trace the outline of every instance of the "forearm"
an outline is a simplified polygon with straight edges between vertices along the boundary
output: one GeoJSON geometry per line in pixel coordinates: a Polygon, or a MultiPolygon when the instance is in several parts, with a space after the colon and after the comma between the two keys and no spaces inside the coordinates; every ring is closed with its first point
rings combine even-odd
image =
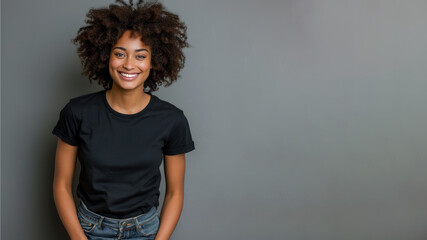
{"type": "Polygon", "coordinates": [[[88,240],[84,233],[79,222],[76,209],[71,190],[64,188],[58,187],[54,187],[54,199],[57,210],[61,220],[71,239],[72,240],[88,240]]]}
{"type": "Polygon", "coordinates": [[[178,193],[180,194],[174,193],[176,194],[166,194],[165,197],[160,216],[160,225],[159,230],[156,236],[155,240],[169,240],[179,220],[183,205],[183,193],[178,193]]]}

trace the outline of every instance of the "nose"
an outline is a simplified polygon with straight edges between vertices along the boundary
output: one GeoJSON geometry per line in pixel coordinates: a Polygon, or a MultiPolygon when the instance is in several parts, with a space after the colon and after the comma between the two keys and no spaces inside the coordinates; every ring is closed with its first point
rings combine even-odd
{"type": "Polygon", "coordinates": [[[133,69],[134,67],[133,59],[131,57],[127,57],[124,62],[122,66],[124,69],[129,70],[133,69]]]}

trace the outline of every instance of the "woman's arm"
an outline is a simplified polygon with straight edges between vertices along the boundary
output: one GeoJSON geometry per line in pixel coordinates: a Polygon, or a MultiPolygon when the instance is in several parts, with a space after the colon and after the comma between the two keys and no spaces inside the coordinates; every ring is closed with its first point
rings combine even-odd
{"type": "Polygon", "coordinates": [[[164,155],[164,169],[166,184],[166,191],[161,213],[160,216],[160,225],[159,230],[156,236],[155,240],[168,240],[172,234],[177,224],[183,207],[184,191],[185,160],[185,154],[180,154],[176,155],[164,155]]]}
{"type": "Polygon", "coordinates": [[[82,229],[78,219],[72,192],[72,184],[75,166],[78,147],[70,145],[58,138],[55,161],[55,168],[53,184],[54,201],[59,214],[60,218],[70,237],[73,240],[87,239],[82,229]]]}

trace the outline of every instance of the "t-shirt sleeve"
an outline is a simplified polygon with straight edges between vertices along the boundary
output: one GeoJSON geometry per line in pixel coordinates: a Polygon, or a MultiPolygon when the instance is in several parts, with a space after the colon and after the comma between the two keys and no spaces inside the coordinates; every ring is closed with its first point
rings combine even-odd
{"type": "Polygon", "coordinates": [[[52,133],[60,138],[65,142],[69,144],[74,146],[78,146],[79,144],[78,132],[79,128],[79,121],[75,114],[73,112],[71,108],[70,102],[68,102],[60,112],[59,119],[57,123],[54,127],[52,131],[52,133]]]}
{"type": "Polygon", "coordinates": [[[163,152],[166,155],[173,155],[185,153],[189,152],[195,149],[194,142],[192,139],[190,128],[187,119],[182,112],[176,117],[173,127],[170,132],[168,140],[166,142],[163,152]]]}

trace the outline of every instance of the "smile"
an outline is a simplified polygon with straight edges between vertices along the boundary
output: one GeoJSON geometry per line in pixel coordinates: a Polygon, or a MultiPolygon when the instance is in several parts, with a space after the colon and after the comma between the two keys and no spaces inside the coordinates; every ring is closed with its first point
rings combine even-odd
{"type": "Polygon", "coordinates": [[[128,78],[132,78],[137,76],[139,74],[127,74],[122,72],[118,72],[123,76],[128,78]]]}

